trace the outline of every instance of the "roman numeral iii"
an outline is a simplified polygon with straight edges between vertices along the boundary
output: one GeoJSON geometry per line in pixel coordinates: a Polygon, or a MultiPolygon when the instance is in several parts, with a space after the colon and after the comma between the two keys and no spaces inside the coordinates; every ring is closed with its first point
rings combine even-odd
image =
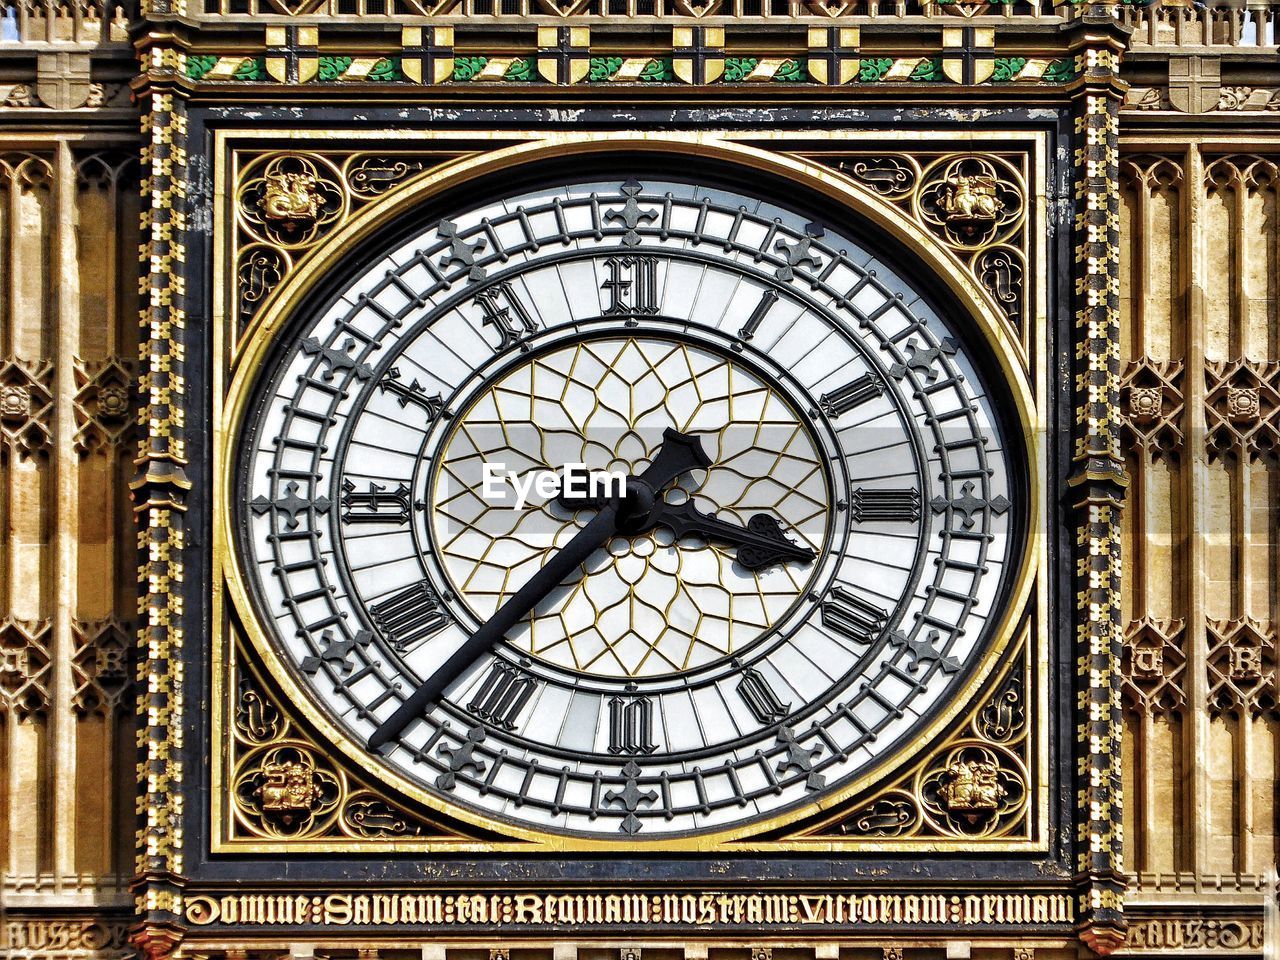
{"type": "Polygon", "coordinates": [[[884,628],[887,618],[886,612],[841,586],[835,586],[821,605],[821,618],[823,625],[833,629],[858,643],[867,644],[876,638],[884,628]]]}
{"type": "Polygon", "coordinates": [[[652,720],[653,703],[646,697],[626,699],[614,696],[609,702],[610,736],[609,753],[621,755],[652,754],[658,747],[653,741],[652,720]]]}
{"type": "Polygon", "coordinates": [[[907,522],[918,520],[920,513],[920,495],[917,489],[869,489],[859,488],[853,491],[850,507],[850,513],[854,522],[898,521],[907,522]]]}

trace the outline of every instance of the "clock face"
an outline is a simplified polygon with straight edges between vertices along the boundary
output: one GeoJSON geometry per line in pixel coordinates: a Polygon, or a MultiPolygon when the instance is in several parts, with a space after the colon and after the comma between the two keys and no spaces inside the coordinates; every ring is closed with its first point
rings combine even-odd
{"type": "Polygon", "coordinates": [[[1024,555],[1026,495],[1017,464],[1024,456],[1000,397],[978,373],[983,344],[964,319],[940,315],[912,287],[909,274],[835,222],[818,222],[785,203],[692,181],[624,176],[568,182],[457,208],[354,272],[345,289],[307,317],[260,380],[237,439],[238,562],[275,657],[337,727],[362,748],[381,727],[386,741],[368,758],[466,815],[522,830],[608,840],[669,840],[770,824],[813,808],[869,769],[909,748],[990,651],[1003,599],[1024,555]],[[400,723],[391,718],[422,684],[444,687],[400,723]],[[519,607],[514,623],[468,654],[468,640],[519,607]]]}

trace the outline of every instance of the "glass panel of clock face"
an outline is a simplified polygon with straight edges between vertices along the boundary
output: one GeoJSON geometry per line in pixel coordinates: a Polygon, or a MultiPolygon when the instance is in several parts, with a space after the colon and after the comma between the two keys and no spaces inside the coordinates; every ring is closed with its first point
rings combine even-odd
{"type": "Polygon", "coordinates": [[[909,273],[839,227],[792,211],[785,203],[693,182],[623,177],[535,189],[452,212],[359,269],[343,292],[305,319],[261,383],[240,441],[241,565],[278,658],[357,745],[607,507],[633,524],[613,529],[497,643],[480,653],[369,763],[388,766],[464,811],[539,831],[618,840],[664,839],[759,825],[807,808],[914,741],[937,708],[956,697],[988,647],[1006,583],[1021,561],[1024,494],[993,397],[977,374],[965,322],[939,315],[912,289],[909,273]],[[679,471],[641,512],[636,484],[674,431],[697,440],[709,464],[679,471]]]}

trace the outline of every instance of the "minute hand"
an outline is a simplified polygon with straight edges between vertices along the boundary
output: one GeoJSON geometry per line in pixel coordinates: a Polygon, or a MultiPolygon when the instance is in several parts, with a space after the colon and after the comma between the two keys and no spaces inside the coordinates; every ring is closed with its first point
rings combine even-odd
{"type": "Polygon", "coordinates": [[[594,518],[559,550],[483,624],[400,705],[371,735],[367,749],[374,752],[396,737],[433,702],[437,702],[448,686],[468,667],[503,638],[505,634],[621,528],[629,530],[648,529],[661,506],[660,491],[683,474],[695,468],[705,468],[710,462],[698,438],[668,428],[652,462],[639,477],[628,477],[626,498],[605,503],[594,518]]]}
{"type": "Polygon", "coordinates": [[[702,512],[695,507],[690,500],[677,504],[666,504],[656,519],[656,525],[667,526],[678,538],[690,535],[737,547],[736,560],[742,566],[753,571],[791,560],[811,563],[817,556],[812,549],[796,544],[785,536],[778,521],[765,513],[752,516],[745,527],[702,512]]]}
{"type": "Polygon", "coordinates": [[[370,736],[368,750],[375,751],[399,735],[408,724],[421,715],[428,705],[437,701],[451,682],[496,643],[558,585],[616,533],[618,504],[610,501],[567,544],[556,553],[443,663],[370,736]]]}

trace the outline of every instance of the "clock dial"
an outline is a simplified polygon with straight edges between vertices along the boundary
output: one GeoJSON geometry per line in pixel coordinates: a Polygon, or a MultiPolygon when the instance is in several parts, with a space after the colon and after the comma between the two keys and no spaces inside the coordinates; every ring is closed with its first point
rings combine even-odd
{"type": "MultiPolygon", "coordinates": [[[[817,551],[825,543],[831,508],[824,457],[808,427],[785,396],[736,355],[670,336],[626,332],[598,338],[575,337],[520,364],[485,387],[450,427],[436,459],[429,523],[444,579],[475,620],[485,620],[580,528],[581,512],[563,509],[554,497],[541,497],[519,509],[511,486],[485,497],[485,466],[528,474],[552,474],[567,464],[633,475],[650,461],[667,427],[698,436],[712,460],[711,467],[684,477],[665,494],[672,501],[692,500],[745,527],[756,513],[774,518],[799,542],[817,551]]],[[[764,572],[743,569],[732,546],[694,536],[677,540],[674,530],[660,524],[637,535],[616,534],[566,587],[507,637],[516,651],[568,670],[611,679],[654,677],[690,670],[741,651],[786,614],[807,588],[815,565],[791,563],[764,572]]]]}
{"type": "Polygon", "coordinates": [[[836,223],[818,223],[779,202],[675,178],[561,183],[454,211],[355,272],[345,290],[307,317],[260,384],[240,438],[241,565],[277,657],[353,743],[387,740],[369,759],[468,814],[534,831],[618,840],[663,840],[769,823],[805,810],[908,746],[989,652],[1003,597],[1024,553],[1025,498],[998,395],[985,388],[964,319],[940,316],[900,272],[836,223]],[[486,633],[557,565],[565,567],[491,640],[486,633]],[[654,482],[675,443],[691,459],[654,482]],[[417,689],[435,683],[444,693],[401,709],[417,689]]]}

